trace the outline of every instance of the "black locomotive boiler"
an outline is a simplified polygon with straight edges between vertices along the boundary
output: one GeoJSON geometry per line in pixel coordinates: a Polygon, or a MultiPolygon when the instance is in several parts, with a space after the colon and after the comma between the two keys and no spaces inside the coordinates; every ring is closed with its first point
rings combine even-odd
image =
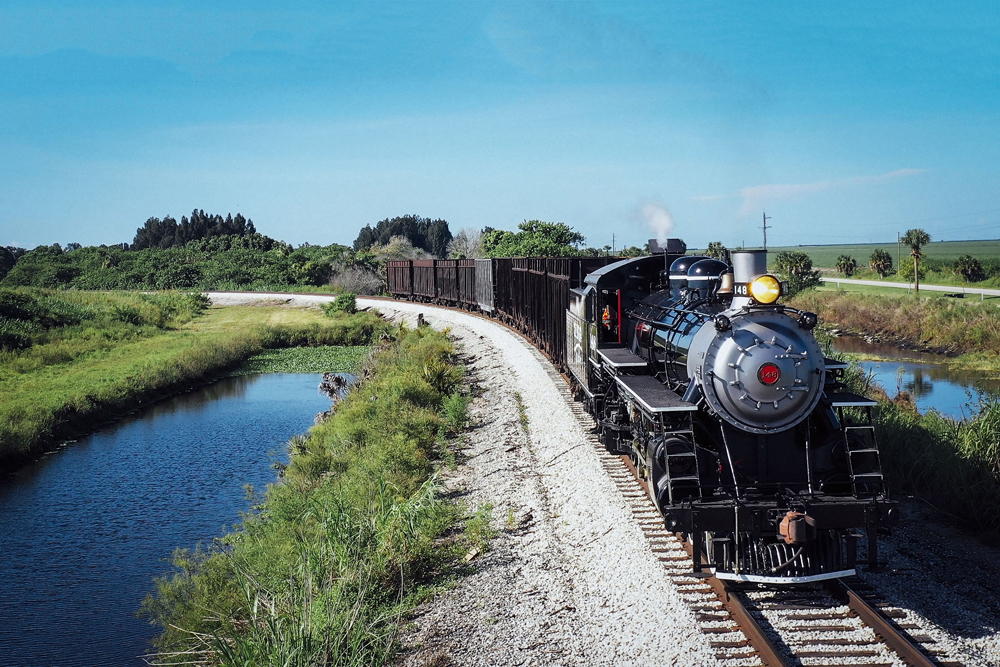
{"type": "Polygon", "coordinates": [[[854,575],[858,560],[857,538],[867,536],[867,563],[877,564],[877,534],[896,520],[896,504],[887,498],[872,421],[874,401],[843,391],[844,364],[825,359],[813,334],[817,315],[779,304],[783,284],[767,272],[765,251],[733,252],[731,263],[672,252],[684,246],[669,241],[665,249],[651,256],[621,261],[591,272],[580,287],[571,290],[567,318],[567,364],[599,428],[601,441],[611,450],[630,456],[669,528],[687,534],[695,547],[694,570],[726,579],[766,583],[797,583],[854,575]]]}
{"type": "Polygon", "coordinates": [[[877,535],[896,521],[897,507],[886,495],[872,421],[874,401],[846,392],[842,382],[845,365],[825,358],[813,334],[817,316],[781,304],[782,284],[766,270],[765,251],[734,252],[728,262],[684,254],[682,242],[672,240],[649,256],[616,261],[611,258],[518,258],[458,260],[391,261],[387,268],[388,289],[394,297],[477,310],[516,328],[573,378],[608,450],[630,456],[669,528],[687,535],[694,547],[693,570],[721,578],[773,584],[805,582],[853,574],[858,564],[858,539],[866,539],[868,565],[878,562],[877,535]]]}

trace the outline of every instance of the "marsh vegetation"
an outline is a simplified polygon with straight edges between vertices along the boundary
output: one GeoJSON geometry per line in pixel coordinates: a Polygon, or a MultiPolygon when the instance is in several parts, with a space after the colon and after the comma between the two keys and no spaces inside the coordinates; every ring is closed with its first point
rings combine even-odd
{"type": "Polygon", "coordinates": [[[63,439],[74,437],[140,406],[231,371],[252,356],[265,350],[299,346],[368,345],[389,327],[373,312],[325,316],[317,309],[295,309],[284,307],[210,308],[202,295],[171,292],[155,294],[63,291],[20,289],[0,291],[0,390],[5,398],[0,407],[0,468],[11,468],[63,439]]]}

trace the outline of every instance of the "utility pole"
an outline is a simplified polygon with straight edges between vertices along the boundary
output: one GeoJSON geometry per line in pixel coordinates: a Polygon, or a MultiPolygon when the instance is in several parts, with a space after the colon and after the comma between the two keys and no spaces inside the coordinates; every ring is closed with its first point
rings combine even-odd
{"type": "Polygon", "coordinates": [[[765,252],[767,249],[766,230],[767,232],[767,220],[771,218],[767,216],[765,211],[763,214],[763,248],[765,252]]]}
{"type": "Polygon", "coordinates": [[[616,238],[614,233],[613,235],[612,252],[612,256],[616,255],[615,254],[615,240],[616,238]]]}
{"type": "Polygon", "coordinates": [[[899,268],[901,259],[901,254],[900,250],[901,246],[901,241],[900,232],[897,231],[897,262],[896,266],[898,272],[899,268]]]}

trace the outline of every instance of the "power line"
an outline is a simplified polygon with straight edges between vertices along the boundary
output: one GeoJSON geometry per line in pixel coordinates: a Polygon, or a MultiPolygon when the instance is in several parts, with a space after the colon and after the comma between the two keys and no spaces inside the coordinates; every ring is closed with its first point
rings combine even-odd
{"type": "Polygon", "coordinates": [[[901,226],[920,223],[955,219],[965,217],[990,213],[1000,212],[1000,208],[981,211],[965,213],[948,216],[911,220],[907,221],[885,222],[877,223],[879,222],[867,223],[868,226],[882,227],[895,226],[901,226]]]}

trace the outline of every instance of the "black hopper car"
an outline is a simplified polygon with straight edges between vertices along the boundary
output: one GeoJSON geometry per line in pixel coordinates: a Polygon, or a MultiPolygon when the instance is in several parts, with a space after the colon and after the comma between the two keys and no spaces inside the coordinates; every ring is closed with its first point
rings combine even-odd
{"type": "Polygon", "coordinates": [[[578,398],[586,403],[606,448],[632,458],[668,528],[686,535],[694,547],[693,570],[725,579],[777,584],[809,582],[854,574],[858,564],[858,538],[867,539],[867,565],[878,563],[877,535],[897,521],[897,505],[887,497],[872,420],[875,401],[844,391],[842,363],[825,359],[813,334],[817,315],[781,304],[782,283],[767,273],[765,251],[734,251],[729,262],[683,254],[683,244],[672,239],[650,256],[621,260],[602,258],[533,258],[388,262],[388,286],[393,297],[479,310],[517,328],[575,380],[578,398]]]}

